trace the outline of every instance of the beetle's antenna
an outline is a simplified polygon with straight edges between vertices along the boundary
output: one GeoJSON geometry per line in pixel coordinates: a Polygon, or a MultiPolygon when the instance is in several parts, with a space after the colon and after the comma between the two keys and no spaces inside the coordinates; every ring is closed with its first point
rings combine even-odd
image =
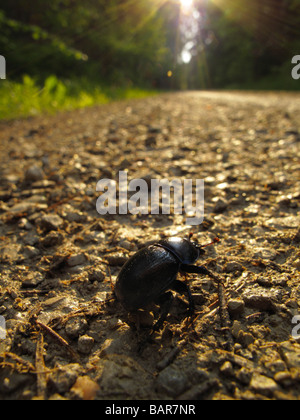
{"type": "Polygon", "coordinates": [[[213,241],[213,242],[210,243],[206,245],[198,245],[199,248],[205,248],[214,244],[220,242],[220,239],[216,237],[213,241]]]}
{"type": "Polygon", "coordinates": [[[188,236],[188,240],[191,241],[192,238],[194,234],[195,233],[191,231],[188,236]]]}

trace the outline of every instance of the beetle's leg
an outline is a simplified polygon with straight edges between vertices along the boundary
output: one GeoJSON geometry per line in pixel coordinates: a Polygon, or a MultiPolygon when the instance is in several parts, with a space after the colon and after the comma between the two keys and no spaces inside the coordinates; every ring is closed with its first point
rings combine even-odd
{"type": "Polygon", "coordinates": [[[218,282],[220,282],[220,278],[216,275],[203,266],[199,266],[182,264],[180,267],[180,271],[182,271],[186,273],[201,274],[206,275],[210,277],[218,282]]]}
{"type": "Polygon", "coordinates": [[[177,281],[174,281],[171,288],[175,291],[182,294],[186,293],[188,295],[189,305],[189,315],[193,315],[195,310],[194,300],[193,299],[189,286],[185,283],[175,280],[177,281]]]}
{"type": "Polygon", "coordinates": [[[231,335],[231,324],[227,306],[227,302],[225,293],[224,282],[220,277],[209,271],[209,270],[202,266],[185,265],[181,265],[180,270],[184,272],[197,274],[201,274],[206,275],[215,280],[218,285],[218,292],[220,312],[221,323],[224,330],[226,334],[227,342],[228,349],[231,349],[233,345],[233,339],[231,335]]]}
{"type": "Polygon", "coordinates": [[[172,292],[169,292],[165,293],[161,296],[154,302],[160,305],[161,310],[161,314],[160,317],[153,327],[153,329],[151,335],[155,332],[160,330],[170,311],[171,306],[174,299],[172,292]]]}
{"type": "Polygon", "coordinates": [[[138,353],[142,353],[144,349],[146,344],[151,341],[150,340],[154,333],[160,330],[169,313],[172,303],[174,299],[172,292],[167,292],[160,296],[155,302],[156,304],[160,306],[160,308],[161,312],[160,317],[157,322],[153,326],[151,334],[139,344],[138,351],[138,353]]]}

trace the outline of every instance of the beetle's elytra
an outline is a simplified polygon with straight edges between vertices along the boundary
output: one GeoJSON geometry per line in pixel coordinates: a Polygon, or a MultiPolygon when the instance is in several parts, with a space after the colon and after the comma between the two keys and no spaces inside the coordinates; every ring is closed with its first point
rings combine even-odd
{"type": "MultiPolygon", "coordinates": [[[[169,312],[173,297],[171,290],[187,294],[189,301],[189,314],[194,313],[194,305],[192,295],[187,284],[177,280],[177,276],[179,272],[188,273],[196,273],[210,276],[214,279],[218,278],[203,266],[198,266],[194,265],[199,258],[203,251],[204,246],[199,245],[187,239],[176,237],[172,237],[158,242],[140,250],[128,260],[121,270],[116,281],[115,290],[116,297],[129,312],[133,312],[146,307],[151,303],[155,303],[161,305],[161,317],[152,330],[159,330],[167,316],[169,312]]],[[[212,243],[218,242],[217,237],[212,243]]]]}

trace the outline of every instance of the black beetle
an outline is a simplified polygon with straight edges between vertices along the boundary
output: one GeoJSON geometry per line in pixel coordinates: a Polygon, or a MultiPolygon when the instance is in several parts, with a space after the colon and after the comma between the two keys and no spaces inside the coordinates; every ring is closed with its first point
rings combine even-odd
{"type": "Polygon", "coordinates": [[[177,280],[177,276],[179,272],[186,273],[194,273],[207,275],[215,280],[219,280],[216,276],[204,267],[193,265],[204,252],[203,248],[220,241],[217,237],[211,244],[202,246],[187,239],[176,237],[172,237],[148,246],[140,250],[128,260],[121,270],[117,278],[114,291],[117,298],[126,310],[133,312],[145,308],[151,303],[155,303],[161,305],[161,316],[153,328],[153,332],[159,330],[162,326],[169,312],[173,298],[172,290],[182,293],[187,293],[189,301],[189,315],[194,314],[194,304],[191,292],[187,284],[177,280]]]}

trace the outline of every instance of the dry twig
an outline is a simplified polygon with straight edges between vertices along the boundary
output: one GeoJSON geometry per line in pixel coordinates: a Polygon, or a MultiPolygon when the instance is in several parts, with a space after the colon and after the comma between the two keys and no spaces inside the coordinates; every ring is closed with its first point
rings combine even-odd
{"type": "Polygon", "coordinates": [[[37,320],[35,320],[35,323],[50,335],[58,341],[61,345],[65,347],[75,361],[79,362],[80,360],[78,355],[72,348],[66,340],[57,333],[50,327],[43,323],[37,320]]]}
{"type": "Polygon", "coordinates": [[[43,356],[44,348],[44,339],[43,334],[41,331],[38,337],[36,348],[36,361],[35,363],[37,375],[37,385],[38,397],[45,399],[46,395],[47,384],[48,376],[46,370],[46,368],[44,362],[44,354],[43,356]]]}

